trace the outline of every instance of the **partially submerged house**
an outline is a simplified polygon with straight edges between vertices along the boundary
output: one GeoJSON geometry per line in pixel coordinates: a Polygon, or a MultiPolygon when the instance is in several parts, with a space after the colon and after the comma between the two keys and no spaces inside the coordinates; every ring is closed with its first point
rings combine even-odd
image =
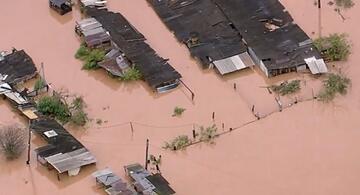
{"type": "Polygon", "coordinates": [[[221,75],[223,75],[247,68],[253,66],[254,64],[247,51],[247,46],[242,42],[242,38],[238,31],[232,26],[227,18],[215,4],[209,0],[180,0],[176,1],[168,0],[147,0],[151,5],[162,20],[166,25],[174,34],[178,41],[186,44],[190,51],[192,56],[200,62],[204,68],[210,68],[215,67],[221,75]]]}
{"type": "Polygon", "coordinates": [[[72,5],[71,0],[49,0],[49,7],[53,9],[61,15],[63,15],[67,13],[72,11],[72,5]]]}
{"type": "Polygon", "coordinates": [[[41,136],[44,140],[48,142],[48,145],[43,146],[36,149],[35,151],[37,154],[37,159],[40,163],[56,170],[58,174],[65,173],[67,172],[70,175],[77,175],[79,172],[81,167],[92,164],[96,163],[95,157],[89,152],[87,148],[83,145],[74,137],[61,125],[55,120],[48,118],[43,117],[31,121],[30,128],[31,130],[41,136]]]}
{"type": "Polygon", "coordinates": [[[4,83],[1,79],[1,73],[0,76],[0,95],[4,95],[16,109],[30,120],[38,119],[38,115],[36,113],[36,106],[34,102],[28,99],[26,95],[25,95],[21,92],[19,92],[13,87],[7,83],[4,83]]]}
{"type": "Polygon", "coordinates": [[[248,48],[250,54],[255,63],[260,66],[261,70],[269,77],[275,76],[281,74],[296,71],[303,71],[308,67],[313,74],[323,73],[327,72],[327,67],[319,52],[315,48],[310,38],[294,21],[290,14],[286,11],[284,6],[277,0],[212,0],[227,17],[233,26],[239,31],[248,48]]]}
{"type": "Polygon", "coordinates": [[[15,106],[18,111],[24,115],[30,120],[39,118],[35,113],[35,103],[27,98],[27,90],[20,92],[14,87],[19,83],[21,83],[34,77],[37,75],[37,70],[34,63],[30,57],[22,50],[18,51],[15,49],[13,49],[12,53],[6,54],[3,51],[2,57],[0,61],[0,95],[4,96],[9,100],[11,104],[15,106]]]}
{"type": "MultiPolygon", "coordinates": [[[[116,13],[109,11],[106,9],[101,9],[86,7],[86,14],[90,17],[95,18],[102,26],[105,29],[109,32],[111,37],[113,48],[118,50],[125,55],[120,55],[123,57],[136,67],[141,73],[144,79],[152,89],[158,92],[164,92],[176,88],[179,84],[179,80],[181,76],[167,61],[159,56],[145,41],[145,37],[134,28],[120,13],[116,13]]],[[[117,60],[123,60],[122,58],[117,60]]]]}
{"type": "Polygon", "coordinates": [[[139,164],[132,164],[130,165],[124,167],[124,168],[127,175],[132,179],[134,188],[138,193],[146,195],[170,195],[175,194],[175,192],[169,185],[169,183],[160,173],[152,174],[146,170],[139,164]]]}
{"type": "Polygon", "coordinates": [[[215,66],[221,74],[225,74],[257,64],[265,74],[269,77],[275,76],[284,73],[295,71],[302,71],[308,68],[313,74],[326,73],[327,69],[326,65],[320,54],[313,45],[311,40],[301,28],[294,23],[293,19],[278,0],[179,0],[175,1],[169,0],[147,0],[152,6],[158,15],[171,31],[173,31],[177,39],[187,45],[192,55],[207,67],[215,66]]]}
{"type": "Polygon", "coordinates": [[[0,80],[11,85],[23,82],[32,78],[36,76],[37,72],[36,66],[30,56],[23,50],[19,50],[14,49],[13,52],[3,56],[3,58],[0,62],[0,72],[2,79],[0,80]]]}
{"type": "Polygon", "coordinates": [[[111,169],[107,168],[106,169],[100,170],[93,173],[92,175],[96,180],[97,184],[101,185],[101,186],[108,195],[136,195],[139,193],[137,193],[127,185],[127,183],[122,180],[119,176],[115,175],[111,169]]]}
{"type": "Polygon", "coordinates": [[[106,70],[111,74],[115,76],[122,77],[131,67],[132,66],[125,56],[125,54],[121,53],[120,50],[116,49],[112,49],[112,50],[108,52],[105,56],[103,61],[99,62],[98,65],[106,70]]]}
{"type": "Polygon", "coordinates": [[[77,21],[75,27],[75,31],[82,39],[82,40],[87,47],[92,48],[109,48],[111,45],[111,38],[109,34],[96,19],[92,18],[88,18],[80,21],[77,21]]]}

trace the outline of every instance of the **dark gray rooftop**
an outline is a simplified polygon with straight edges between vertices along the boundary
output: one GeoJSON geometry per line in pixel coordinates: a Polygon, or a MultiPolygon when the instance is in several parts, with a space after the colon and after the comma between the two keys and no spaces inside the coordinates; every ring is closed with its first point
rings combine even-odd
{"type": "Polygon", "coordinates": [[[3,60],[0,61],[0,72],[3,76],[8,75],[4,82],[11,84],[15,84],[32,78],[33,77],[37,74],[37,70],[33,61],[29,55],[23,50],[19,50],[21,51],[16,51],[5,56],[3,60]]]}
{"type": "Polygon", "coordinates": [[[142,74],[146,82],[154,89],[155,89],[165,83],[174,81],[181,78],[181,75],[164,59],[157,54],[145,41],[145,37],[132,26],[120,13],[116,13],[109,11],[105,9],[99,9],[86,7],[86,11],[87,15],[94,18],[101,23],[104,28],[110,33],[112,40],[126,56],[139,70],[142,74]]]}
{"type": "Polygon", "coordinates": [[[248,50],[241,40],[241,37],[239,33],[229,25],[230,22],[217,6],[209,0],[180,0],[176,1],[168,0],[147,0],[152,6],[156,12],[169,29],[173,31],[178,41],[186,43],[192,36],[192,34],[196,34],[198,39],[199,44],[189,48],[192,56],[198,58],[206,68],[210,64],[212,60],[219,60],[243,53],[248,50]]]}
{"type": "Polygon", "coordinates": [[[313,45],[309,37],[298,25],[294,23],[293,19],[290,14],[286,11],[283,5],[277,0],[211,0],[226,14],[228,18],[233,24],[243,37],[247,44],[255,53],[258,58],[264,62],[265,66],[269,69],[275,69],[295,67],[305,63],[303,59],[314,56],[321,59],[320,54],[313,45]]]}

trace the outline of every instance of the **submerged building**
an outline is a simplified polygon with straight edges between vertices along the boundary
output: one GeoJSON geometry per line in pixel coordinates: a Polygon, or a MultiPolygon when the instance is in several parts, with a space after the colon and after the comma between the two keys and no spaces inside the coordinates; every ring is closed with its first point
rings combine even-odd
{"type": "Polygon", "coordinates": [[[67,172],[70,175],[77,175],[83,166],[96,163],[95,157],[74,137],[60,124],[56,120],[44,116],[37,111],[37,104],[29,97],[26,87],[23,91],[19,92],[16,85],[37,76],[37,70],[35,65],[30,56],[26,54],[24,50],[17,51],[16,49],[13,49],[12,53],[6,54],[5,52],[1,52],[0,65],[0,94],[7,98],[13,106],[29,120],[30,125],[29,129],[43,137],[49,144],[36,149],[37,157],[38,161],[50,168],[54,168],[59,174],[67,172]]]}
{"type": "Polygon", "coordinates": [[[13,49],[12,53],[7,54],[4,51],[1,55],[0,62],[0,95],[8,99],[13,106],[22,114],[30,120],[38,118],[34,111],[36,106],[34,102],[30,100],[27,96],[27,88],[22,91],[18,91],[15,86],[18,84],[30,79],[37,75],[37,70],[35,65],[33,61],[29,55],[23,50],[18,51],[15,49],[13,49]]]}
{"type": "Polygon", "coordinates": [[[19,50],[13,49],[12,53],[2,55],[2,59],[0,61],[0,73],[1,81],[2,81],[11,85],[23,82],[32,78],[37,75],[37,70],[35,65],[33,61],[29,55],[23,50],[19,50]]]}
{"type": "Polygon", "coordinates": [[[67,13],[72,11],[72,9],[71,0],[49,0],[49,7],[53,9],[61,15],[63,15],[67,13]]]}
{"type": "Polygon", "coordinates": [[[96,163],[95,157],[89,152],[87,148],[83,145],[74,137],[60,124],[56,120],[43,117],[38,118],[40,119],[32,120],[30,124],[30,129],[34,132],[41,136],[44,140],[48,142],[48,145],[43,146],[36,149],[37,159],[40,163],[54,169],[58,172],[58,175],[66,172],[70,175],[77,175],[79,172],[81,167],[92,164],[96,163]]]}
{"type": "MultiPolygon", "coordinates": [[[[158,92],[164,92],[177,87],[179,83],[181,76],[168,62],[169,61],[161,57],[145,42],[146,38],[129,23],[120,13],[116,13],[109,11],[106,9],[99,9],[90,7],[86,7],[86,14],[90,17],[95,18],[102,26],[102,27],[108,31],[111,37],[112,45],[113,49],[120,51],[124,55],[116,56],[116,60],[124,65],[121,69],[126,68],[125,63],[126,61],[134,65],[141,73],[145,82],[147,82],[152,89],[158,92]]],[[[110,67],[104,64],[100,64],[103,66],[110,67]]],[[[114,63],[113,59],[110,65],[114,63]]]]}
{"type": "Polygon", "coordinates": [[[96,179],[96,183],[102,187],[108,195],[139,195],[134,190],[130,188],[130,186],[118,176],[114,174],[112,170],[108,168],[102,170],[100,170],[93,173],[92,176],[96,179]]]}
{"type": "Polygon", "coordinates": [[[111,38],[107,31],[106,31],[98,21],[93,18],[88,18],[80,21],[77,21],[75,27],[75,32],[81,37],[82,41],[87,47],[92,48],[109,48],[111,44],[111,38]]]}
{"type": "Polygon", "coordinates": [[[192,55],[199,60],[205,66],[215,66],[221,74],[229,73],[256,64],[269,77],[275,76],[281,74],[296,71],[302,71],[308,68],[314,74],[324,73],[327,72],[327,67],[319,52],[315,48],[311,40],[301,28],[296,24],[291,16],[285,9],[283,5],[277,0],[179,0],[175,1],[169,0],[147,0],[152,6],[161,19],[174,34],[179,41],[186,43],[189,48],[192,55]]]}
{"type": "Polygon", "coordinates": [[[138,193],[146,195],[170,195],[175,194],[175,192],[170,186],[169,182],[159,173],[153,174],[146,170],[139,164],[135,163],[137,164],[133,164],[125,166],[124,168],[127,175],[132,180],[132,184],[134,188],[138,193]]]}
{"type": "Polygon", "coordinates": [[[247,51],[247,46],[242,42],[242,38],[238,31],[231,26],[229,21],[223,13],[214,3],[209,0],[174,1],[170,0],[148,0],[156,12],[169,29],[173,32],[178,41],[186,44],[190,51],[192,56],[200,62],[204,68],[210,68],[215,67],[222,75],[237,71],[254,65],[247,51]]]}
{"type": "Polygon", "coordinates": [[[284,6],[277,0],[212,0],[222,11],[227,17],[233,26],[239,31],[248,47],[249,53],[255,62],[268,77],[270,77],[285,73],[304,70],[308,67],[313,74],[323,73],[327,72],[327,67],[319,52],[314,46],[311,39],[294,21],[290,14],[286,11],[284,6]]]}

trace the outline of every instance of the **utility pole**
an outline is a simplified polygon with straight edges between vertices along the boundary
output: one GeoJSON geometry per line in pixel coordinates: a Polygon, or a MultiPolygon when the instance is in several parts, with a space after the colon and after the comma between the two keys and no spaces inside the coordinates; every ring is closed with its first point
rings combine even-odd
{"type": "Polygon", "coordinates": [[[28,148],[27,159],[26,164],[29,165],[30,165],[30,157],[31,143],[31,134],[30,123],[29,121],[29,125],[28,132],[29,130],[28,139],[28,148]]]}
{"type": "Polygon", "coordinates": [[[319,29],[319,38],[323,37],[322,36],[322,19],[321,15],[322,17],[321,10],[321,6],[322,8],[321,1],[322,0],[318,0],[318,4],[317,2],[318,6],[318,15],[319,29]]]}
{"type": "Polygon", "coordinates": [[[45,79],[44,66],[43,62],[41,62],[41,76],[44,81],[45,82],[46,82],[45,79]]]}
{"type": "Polygon", "coordinates": [[[149,139],[147,139],[146,142],[146,147],[145,162],[145,169],[148,170],[148,155],[149,143],[149,139]]]}

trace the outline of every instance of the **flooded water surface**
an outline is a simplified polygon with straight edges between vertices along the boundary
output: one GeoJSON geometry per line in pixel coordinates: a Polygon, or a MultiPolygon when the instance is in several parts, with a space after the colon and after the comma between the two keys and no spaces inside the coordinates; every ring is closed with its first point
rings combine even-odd
{"type": "MultiPolygon", "coordinates": [[[[195,101],[191,102],[191,96],[184,86],[169,93],[159,95],[152,92],[144,82],[124,83],[111,78],[103,71],[81,71],[81,62],[75,59],[74,55],[80,43],[74,32],[75,21],[80,19],[81,15],[78,10],[64,16],[59,16],[53,11],[49,9],[47,1],[33,1],[14,0],[1,2],[0,15],[3,19],[0,36],[1,50],[14,48],[23,49],[32,57],[38,68],[43,61],[47,81],[56,89],[64,89],[82,96],[87,103],[87,111],[93,120],[86,129],[69,129],[97,158],[97,165],[83,168],[79,176],[69,178],[64,174],[59,182],[54,172],[48,170],[36,162],[36,155],[32,153],[30,166],[25,166],[26,154],[16,161],[7,163],[5,159],[0,159],[0,195],[103,194],[102,190],[95,186],[95,180],[89,175],[97,169],[109,167],[117,174],[125,178],[123,166],[134,162],[144,163],[145,140],[150,138],[150,153],[163,156],[161,171],[179,195],[205,195],[240,194],[262,195],[315,194],[319,195],[360,194],[358,182],[360,178],[360,121],[359,74],[360,69],[357,63],[360,57],[358,48],[360,43],[359,30],[356,19],[360,17],[360,9],[358,5],[351,9],[343,12],[345,21],[326,3],[322,11],[321,34],[346,32],[353,43],[352,55],[346,63],[335,64],[352,79],[352,87],[347,96],[337,98],[333,103],[325,104],[315,101],[304,102],[252,124],[236,130],[217,139],[214,145],[201,144],[190,147],[186,150],[173,153],[161,149],[164,142],[178,135],[186,134],[190,136],[193,126],[216,124],[221,132],[223,122],[226,129],[238,126],[255,119],[251,111],[252,104],[261,112],[267,113],[277,109],[274,99],[263,87],[280,79],[266,80],[258,70],[248,70],[222,78],[211,70],[204,70],[191,58],[187,49],[176,40],[163,24],[145,0],[109,0],[109,9],[122,13],[147,38],[147,42],[164,58],[169,58],[174,68],[182,74],[183,80],[195,93],[195,101]],[[186,109],[182,117],[172,117],[173,111],[177,105],[186,109]],[[104,121],[102,125],[95,124],[96,118],[104,121]],[[133,132],[128,124],[133,121],[133,132]],[[237,83],[237,90],[233,89],[233,83],[237,83]],[[211,119],[215,111],[215,121],[211,119]]],[[[311,37],[317,37],[319,33],[318,12],[312,0],[281,0],[296,21],[311,37]]],[[[11,107],[6,101],[0,99],[0,124],[26,123],[11,107]]],[[[38,136],[32,135],[32,149],[45,144],[38,136]]],[[[296,74],[283,76],[283,78],[303,78],[310,81],[314,78],[296,74]]]]}

